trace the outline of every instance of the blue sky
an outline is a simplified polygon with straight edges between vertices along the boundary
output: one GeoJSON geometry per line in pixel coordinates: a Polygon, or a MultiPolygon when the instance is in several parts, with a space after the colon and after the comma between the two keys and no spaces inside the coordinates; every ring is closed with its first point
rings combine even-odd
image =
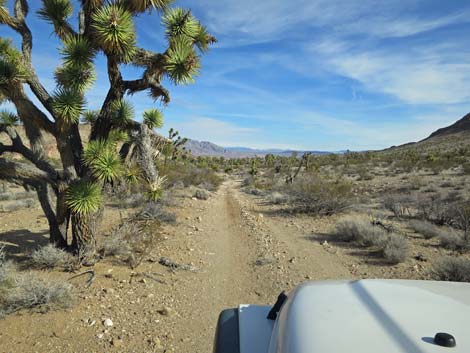
{"type": "MultiPolygon", "coordinates": [[[[470,111],[470,4],[463,0],[436,1],[432,0],[361,0],[266,0],[262,1],[234,0],[180,0],[175,5],[190,8],[220,41],[202,58],[203,68],[194,85],[176,87],[167,82],[173,101],[164,109],[165,123],[162,133],[174,126],[184,136],[201,140],[208,140],[224,146],[235,146],[330,150],[354,150],[377,149],[424,138],[435,129],[452,123],[470,111]]],[[[59,64],[58,41],[52,34],[52,28],[31,12],[28,21],[35,34],[34,59],[39,75],[50,90],[54,89],[53,70],[59,64]]],[[[136,20],[139,44],[153,50],[164,50],[165,41],[158,14],[143,15],[136,20]]],[[[97,65],[99,80],[86,97],[91,108],[98,108],[108,88],[103,58],[98,58],[97,65]]],[[[155,104],[144,94],[132,96],[138,114],[155,104]]],[[[0,35],[17,39],[16,34],[2,26],[0,35]]],[[[125,76],[130,78],[140,74],[134,68],[124,68],[125,76]]],[[[37,9],[39,1],[29,1],[37,9]]]]}

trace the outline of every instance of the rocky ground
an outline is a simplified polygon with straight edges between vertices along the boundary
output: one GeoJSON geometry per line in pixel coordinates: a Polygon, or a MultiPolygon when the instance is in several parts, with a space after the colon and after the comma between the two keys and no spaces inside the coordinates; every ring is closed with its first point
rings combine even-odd
{"type": "MultiPolygon", "coordinates": [[[[240,181],[228,180],[206,201],[193,199],[189,196],[182,197],[179,206],[173,208],[178,220],[176,224],[164,226],[161,243],[140,266],[133,270],[112,258],[107,258],[95,266],[96,278],[89,290],[84,287],[85,277],[74,280],[79,292],[77,303],[71,310],[43,313],[23,311],[0,320],[0,353],[35,352],[163,352],[196,353],[211,352],[214,333],[218,315],[222,309],[236,306],[241,303],[273,304],[281,290],[288,290],[305,280],[375,278],[403,278],[428,279],[432,258],[447,254],[444,250],[411,234],[407,234],[413,246],[408,261],[394,266],[384,264],[373,252],[337,241],[333,235],[334,225],[339,216],[316,218],[306,215],[290,215],[280,206],[268,204],[263,198],[243,193],[240,188],[240,181]],[[160,264],[161,257],[186,266],[174,269],[160,264]]],[[[47,242],[46,221],[35,207],[0,214],[0,242],[8,245],[13,255],[19,257],[27,251],[47,242]]],[[[122,215],[112,210],[105,216],[109,226],[122,215]]],[[[72,274],[52,271],[48,275],[67,279],[72,274]]]]}

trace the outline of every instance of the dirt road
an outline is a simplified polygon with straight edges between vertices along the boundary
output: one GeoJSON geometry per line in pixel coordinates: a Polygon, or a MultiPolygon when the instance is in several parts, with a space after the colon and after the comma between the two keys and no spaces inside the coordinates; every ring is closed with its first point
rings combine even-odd
{"type": "Polygon", "coordinates": [[[254,200],[249,196],[241,193],[237,182],[229,181],[209,200],[199,216],[202,220],[197,226],[198,231],[190,235],[188,241],[193,253],[200,254],[202,262],[206,264],[202,273],[197,274],[180,285],[177,291],[187,299],[177,305],[176,310],[182,313],[180,320],[174,323],[175,331],[181,331],[174,343],[177,352],[211,352],[214,332],[218,315],[222,309],[236,306],[242,303],[259,303],[272,304],[280,291],[289,289],[307,279],[328,279],[351,278],[350,273],[334,254],[329,253],[321,244],[312,242],[308,237],[311,230],[285,226],[286,219],[264,215],[260,211],[263,207],[262,200],[254,200]]]}
{"type": "MultiPolygon", "coordinates": [[[[0,320],[0,352],[155,352],[208,353],[212,351],[213,338],[218,315],[222,309],[245,303],[257,303],[272,304],[279,293],[309,279],[344,279],[354,277],[341,254],[312,237],[318,225],[311,217],[291,218],[275,213],[262,199],[241,193],[238,181],[227,181],[206,201],[196,200],[186,196],[175,210],[178,216],[178,225],[165,227],[163,244],[153,252],[148,260],[133,271],[107,258],[96,266],[97,278],[91,289],[83,292],[77,305],[68,311],[60,311],[43,314],[25,312],[0,320]],[[157,262],[163,256],[182,264],[191,264],[197,271],[170,271],[157,262]],[[112,327],[103,327],[103,321],[108,318],[114,322],[112,327]]],[[[65,277],[58,272],[49,274],[65,277]]]]}

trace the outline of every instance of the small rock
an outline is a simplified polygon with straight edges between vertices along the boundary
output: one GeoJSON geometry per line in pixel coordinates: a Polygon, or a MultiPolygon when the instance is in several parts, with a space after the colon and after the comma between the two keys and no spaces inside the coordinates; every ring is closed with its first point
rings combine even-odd
{"type": "Polygon", "coordinates": [[[97,333],[97,337],[98,339],[102,339],[104,336],[104,334],[103,333],[99,333],[98,335],[97,333]]]}
{"type": "Polygon", "coordinates": [[[103,322],[103,325],[106,327],[111,327],[113,326],[113,322],[112,320],[108,318],[109,319],[105,319],[103,322]]]}
{"type": "Polygon", "coordinates": [[[158,313],[164,316],[173,316],[175,313],[173,309],[169,307],[164,307],[160,310],[158,310],[158,313]]]}

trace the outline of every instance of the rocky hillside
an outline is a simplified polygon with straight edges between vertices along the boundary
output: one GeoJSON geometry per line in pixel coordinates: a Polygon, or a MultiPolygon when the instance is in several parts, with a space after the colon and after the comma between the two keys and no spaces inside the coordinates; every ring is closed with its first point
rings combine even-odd
{"type": "Polygon", "coordinates": [[[432,133],[428,138],[428,139],[456,134],[469,133],[470,133],[470,113],[469,113],[459,120],[453,124],[449,126],[439,129],[432,133]]]}
{"type": "Polygon", "coordinates": [[[427,153],[434,150],[444,151],[449,150],[453,150],[457,148],[466,148],[470,147],[470,113],[469,113],[451,125],[446,127],[441,128],[432,133],[429,137],[417,142],[412,142],[398,146],[393,146],[382,151],[386,152],[413,149],[423,153],[427,153]]]}

